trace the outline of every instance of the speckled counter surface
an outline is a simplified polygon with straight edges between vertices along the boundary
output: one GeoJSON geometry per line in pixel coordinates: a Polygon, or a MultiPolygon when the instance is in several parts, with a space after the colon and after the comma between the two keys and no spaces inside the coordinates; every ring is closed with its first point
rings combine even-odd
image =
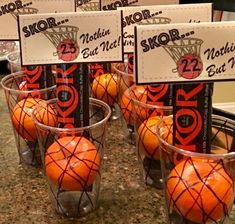
{"type": "Polygon", "coordinates": [[[165,224],[162,191],[140,184],[138,164],[134,146],[127,143],[122,131],[121,122],[117,121],[110,122],[108,127],[101,188],[99,208],[94,212],[89,214],[85,217],[73,220],[68,219],[56,214],[52,208],[48,197],[47,186],[42,169],[32,167],[19,164],[19,161],[6,103],[3,90],[0,86],[0,224],[11,224],[15,223],[20,224],[46,223],[51,224],[68,224],[72,223],[87,224],[159,224],[165,224]]]}

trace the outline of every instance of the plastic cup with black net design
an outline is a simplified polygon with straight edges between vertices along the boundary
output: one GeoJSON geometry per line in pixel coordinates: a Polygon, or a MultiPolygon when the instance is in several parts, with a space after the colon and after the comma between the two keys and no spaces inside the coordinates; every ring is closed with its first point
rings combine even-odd
{"type": "MultiPolygon", "coordinates": [[[[42,118],[42,111],[44,111],[44,106],[38,105],[33,111],[33,118],[36,125],[42,159],[49,190],[49,195],[52,206],[56,212],[65,216],[68,217],[74,218],[83,216],[95,210],[98,206],[101,181],[102,168],[104,149],[105,134],[108,120],[111,115],[111,109],[107,104],[99,100],[90,97],[89,106],[89,126],[77,128],[58,128],[55,126],[46,125],[41,122],[42,118]]],[[[57,113],[57,100],[54,99],[47,102],[47,108],[50,108],[51,113],[57,113]]]]}
{"type": "Polygon", "coordinates": [[[173,132],[172,117],[168,117],[161,120],[158,125],[156,131],[160,143],[162,176],[163,175],[167,218],[168,223],[175,224],[189,224],[202,223],[200,224],[215,223],[221,224],[228,223],[232,223],[235,221],[234,210],[234,196],[235,160],[235,122],[224,117],[212,115],[211,151],[207,154],[188,151],[172,145],[173,132]]]}

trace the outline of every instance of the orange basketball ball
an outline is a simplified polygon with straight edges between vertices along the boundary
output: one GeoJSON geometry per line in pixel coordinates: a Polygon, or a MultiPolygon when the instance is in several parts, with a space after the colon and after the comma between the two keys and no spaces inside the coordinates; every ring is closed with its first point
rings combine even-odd
{"type": "MultiPolygon", "coordinates": [[[[135,87],[126,89],[121,98],[120,106],[121,108],[122,114],[124,118],[128,124],[134,125],[134,119],[133,102],[133,98],[137,100],[144,101],[146,100],[145,87],[141,86],[137,86],[135,87]],[[130,92],[131,90],[131,94],[130,92]]],[[[137,104],[135,107],[138,113],[140,113],[141,110],[143,112],[140,107],[139,108],[137,104]]]]}
{"type": "Polygon", "coordinates": [[[42,124],[49,126],[56,127],[58,123],[57,122],[57,113],[56,109],[52,104],[48,103],[47,103],[43,100],[39,102],[40,106],[40,108],[39,106],[34,114],[37,121],[42,124]]]}
{"type": "Polygon", "coordinates": [[[127,74],[129,75],[122,75],[118,74],[119,76],[119,81],[120,79],[119,84],[120,82],[119,86],[120,92],[123,93],[125,92],[125,90],[132,86],[134,83],[134,79],[133,75],[127,74]]]}
{"type": "Polygon", "coordinates": [[[131,96],[130,97],[129,89],[126,89],[121,98],[121,100],[120,105],[122,114],[124,118],[127,123],[127,124],[134,125],[134,116],[133,112],[131,96]]]}
{"type": "MultiPolygon", "coordinates": [[[[138,134],[137,144],[140,151],[146,156],[153,159],[158,160],[160,159],[160,155],[159,142],[158,138],[156,134],[156,127],[159,121],[160,121],[160,117],[158,116],[153,116],[144,121],[139,127],[137,132],[138,134]]],[[[172,144],[172,134],[170,130],[170,128],[169,129],[165,128],[164,131],[164,139],[170,144],[172,144]]],[[[170,117],[165,120],[167,127],[171,127],[173,123],[172,117],[171,119],[170,117]]]]}
{"type": "Polygon", "coordinates": [[[92,87],[92,92],[94,97],[105,102],[109,105],[111,106],[112,105],[117,101],[118,91],[118,78],[116,74],[103,74],[98,76],[93,80],[92,87]]]}
{"type": "Polygon", "coordinates": [[[111,64],[111,71],[116,74],[118,75],[119,79],[119,91],[122,93],[128,88],[132,85],[134,84],[134,75],[132,74],[128,74],[128,70],[127,65],[126,63],[113,63],[115,64],[111,64]]]}
{"type": "Polygon", "coordinates": [[[54,110],[46,104],[44,100],[37,98],[33,98],[29,97],[18,102],[15,106],[12,111],[12,123],[14,127],[21,137],[29,141],[33,141],[37,139],[36,128],[34,124],[34,122],[32,118],[32,111],[37,104],[41,104],[42,105],[44,109],[38,114],[38,118],[39,122],[41,122],[46,125],[53,126],[57,125],[56,124],[56,114],[54,110]]]}
{"type": "Polygon", "coordinates": [[[93,184],[99,172],[101,160],[100,155],[93,143],[84,137],[73,137],[63,137],[57,140],[48,148],[46,153],[45,160],[46,173],[50,181],[61,189],[69,191],[78,191],[83,190],[93,184]]]}
{"type": "Polygon", "coordinates": [[[224,170],[223,164],[213,161],[204,161],[197,159],[187,158],[179,163],[170,173],[166,182],[166,188],[167,198],[171,207],[184,218],[193,222],[194,223],[217,223],[219,220],[224,218],[229,212],[233,205],[234,197],[234,183],[230,175],[224,170]]]}
{"type": "Polygon", "coordinates": [[[131,93],[130,91],[131,98],[133,98],[135,114],[136,118],[138,122],[142,122],[148,118],[149,116],[148,111],[149,113],[149,109],[150,108],[146,107],[147,103],[147,90],[145,86],[135,86],[131,87],[131,93]]]}

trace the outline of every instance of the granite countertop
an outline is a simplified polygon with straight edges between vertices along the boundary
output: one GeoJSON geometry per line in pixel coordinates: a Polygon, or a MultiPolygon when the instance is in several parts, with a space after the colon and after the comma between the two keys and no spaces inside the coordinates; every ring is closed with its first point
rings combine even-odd
{"type": "Polygon", "coordinates": [[[24,165],[19,163],[16,147],[4,94],[0,86],[0,120],[1,122],[0,131],[0,224],[27,224],[38,223],[43,224],[47,223],[52,224],[82,223],[91,224],[150,224],[165,223],[164,201],[162,191],[141,184],[137,158],[135,151],[135,147],[127,143],[124,134],[120,120],[110,121],[108,127],[101,188],[99,208],[94,212],[89,214],[85,217],[74,220],[63,217],[55,213],[51,206],[48,195],[47,186],[42,169],[24,165]]]}

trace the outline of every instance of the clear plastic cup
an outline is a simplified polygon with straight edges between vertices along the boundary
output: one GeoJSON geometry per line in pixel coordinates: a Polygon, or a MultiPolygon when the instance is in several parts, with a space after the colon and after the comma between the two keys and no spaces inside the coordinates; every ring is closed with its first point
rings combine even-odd
{"type": "Polygon", "coordinates": [[[162,173],[164,181],[165,198],[166,202],[167,222],[173,224],[180,224],[187,223],[192,224],[197,223],[201,223],[205,224],[210,223],[234,223],[235,219],[233,212],[234,195],[235,161],[235,122],[224,117],[212,115],[212,125],[211,148],[211,152],[207,154],[188,151],[174,146],[172,142],[173,130],[173,126],[169,121],[173,117],[168,117],[161,120],[158,125],[156,131],[160,142],[162,173]]]}
{"type": "Polygon", "coordinates": [[[114,121],[119,119],[120,117],[120,112],[118,104],[119,79],[119,78],[116,74],[111,71],[110,67],[110,63],[104,63],[102,64],[96,63],[92,64],[90,64],[89,68],[90,84],[91,88],[90,92],[90,96],[106,103],[111,107],[112,113],[110,119],[110,120],[114,121]]]}
{"type": "Polygon", "coordinates": [[[7,53],[8,55],[9,53],[18,49],[18,43],[15,41],[0,41],[0,60],[6,60],[7,53]]]}
{"type": "Polygon", "coordinates": [[[136,148],[139,164],[140,171],[141,181],[147,185],[155,187],[160,189],[163,188],[163,184],[161,172],[160,159],[160,151],[157,136],[154,131],[157,124],[163,117],[172,114],[172,106],[160,106],[152,104],[147,102],[147,91],[148,91],[146,86],[138,86],[134,85],[129,88],[129,91],[131,104],[125,114],[126,118],[128,116],[133,124],[135,128],[135,138],[136,148]]]}
{"type": "Polygon", "coordinates": [[[21,71],[21,64],[20,51],[16,50],[18,51],[9,52],[11,53],[7,54],[6,58],[9,64],[9,68],[11,73],[15,73],[16,72],[21,71]]]}
{"type": "MultiPolygon", "coordinates": [[[[59,213],[65,216],[74,218],[83,216],[95,210],[98,205],[100,189],[104,148],[105,134],[107,126],[107,122],[111,115],[111,108],[105,103],[96,99],[90,98],[89,108],[90,116],[90,122],[89,126],[78,128],[59,128],[45,125],[41,123],[41,111],[44,110],[44,106],[38,105],[33,112],[33,118],[36,124],[42,158],[49,189],[49,195],[53,208],[59,213]]],[[[56,114],[57,108],[57,100],[54,99],[47,102],[49,108],[53,109],[56,114]]]]}
{"type": "Polygon", "coordinates": [[[35,105],[44,101],[55,97],[55,85],[49,88],[27,91],[26,76],[24,72],[20,71],[6,76],[1,80],[1,84],[4,90],[5,96],[9,111],[9,115],[11,119],[17,148],[19,156],[20,163],[23,163],[35,166],[41,166],[41,160],[36,133],[36,129],[33,121],[31,115],[32,110],[35,105]]]}
{"type": "Polygon", "coordinates": [[[133,121],[132,116],[128,116],[130,112],[128,109],[132,107],[130,102],[129,99],[130,98],[129,93],[129,89],[134,83],[134,75],[128,72],[128,59],[126,56],[124,59],[124,63],[113,63],[112,67],[114,71],[118,76],[119,80],[118,95],[118,104],[120,108],[122,127],[125,138],[125,142],[126,141],[129,143],[134,145],[135,143],[135,134],[134,125],[133,121]]]}

